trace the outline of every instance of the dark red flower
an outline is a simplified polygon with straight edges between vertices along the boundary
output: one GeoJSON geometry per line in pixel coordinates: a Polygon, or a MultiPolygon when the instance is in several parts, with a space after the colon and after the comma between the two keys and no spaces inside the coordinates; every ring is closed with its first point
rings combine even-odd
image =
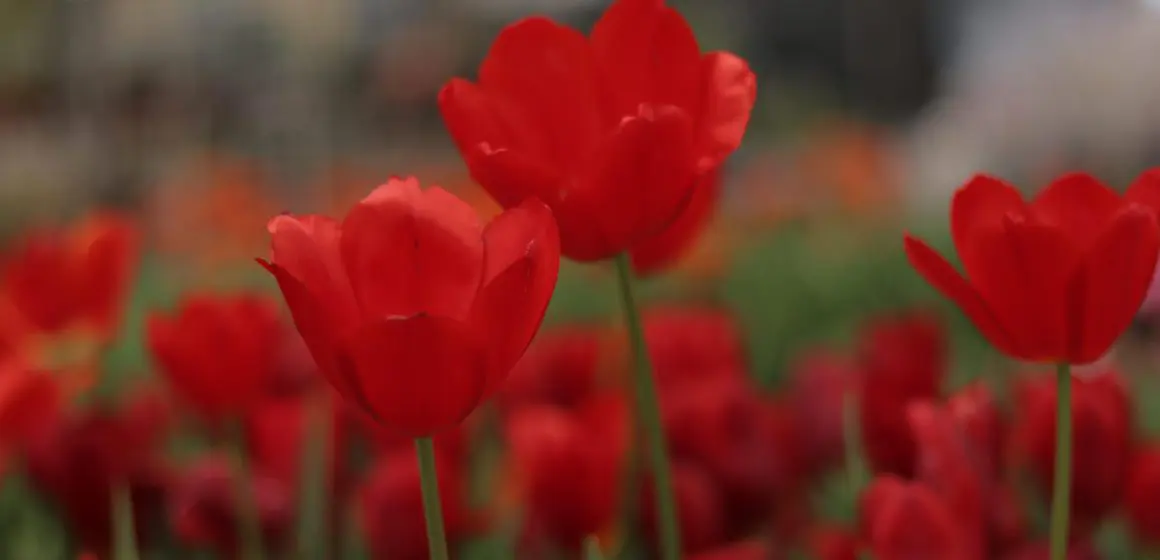
{"type": "MultiPolygon", "coordinates": [[[[1050,547],[1048,543],[1033,543],[1024,546],[1003,556],[1003,560],[1050,560],[1050,547]]],[[[1089,542],[1079,542],[1070,544],[1067,557],[1068,560],[1101,560],[1101,556],[1089,542]]]]}
{"type": "Polygon", "coordinates": [[[689,382],[697,382],[720,377],[743,378],[747,376],[748,369],[743,336],[733,316],[724,310],[708,307],[668,307],[648,310],[644,317],[645,336],[658,385],[665,388],[689,382]]]}
{"type": "Polygon", "coordinates": [[[970,442],[950,411],[929,402],[915,402],[909,406],[909,416],[917,445],[916,475],[918,480],[934,491],[954,514],[956,526],[963,536],[962,551],[966,557],[981,560],[987,556],[989,525],[989,481],[984,478],[984,468],[970,442]]]}
{"type": "Polygon", "coordinates": [[[455,78],[439,94],[439,103],[446,125],[474,177],[502,206],[512,208],[528,197],[538,197],[552,207],[560,223],[563,252],[571,258],[586,261],[606,258],[630,249],[662,231],[674,221],[693,196],[699,177],[718,168],[741,142],[756,95],[756,79],[744,61],[726,52],[702,54],[693,33],[682,16],[659,0],[618,0],[607,10],[588,37],[540,16],[512,23],[500,33],[479,70],[477,83],[455,78]]]}
{"type": "MultiPolygon", "coordinates": [[[[361,517],[369,548],[375,558],[389,558],[393,560],[422,560],[428,558],[428,544],[423,509],[418,465],[413,451],[401,451],[380,458],[361,491],[361,517]]],[[[451,460],[437,449],[436,462],[440,498],[448,544],[453,549],[476,530],[478,522],[466,503],[463,465],[451,460]]]]}
{"type": "Polygon", "coordinates": [[[61,387],[52,373],[27,369],[20,367],[8,367],[0,364],[0,471],[3,471],[3,462],[9,452],[21,449],[24,445],[40,435],[59,414],[63,398],[61,387]]]}
{"type": "Polygon", "coordinates": [[[772,446],[780,437],[772,431],[783,428],[769,418],[770,413],[754,387],[732,378],[723,378],[696,384],[689,384],[668,390],[663,395],[664,424],[671,456],[700,467],[713,478],[729,513],[727,526],[743,532],[766,516],[778,497],[796,490],[799,482],[793,455],[784,454],[785,449],[772,446]]]}
{"type": "Polygon", "coordinates": [[[517,411],[509,417],[506,429],[514,472],[524,506],[523,515],[537,539],[545,538],[556,548],[578,552],[586,536],[603,533],[612,526],[621,503],[624,458],[628,445],[627,409],[620,403],[617,414],[585,415],[550,406],[531,406],[517,411]]]}
{"type": "MultiPolygon", "coordinates": [[[[1071,515],[1073,534],[1080,538],[1086,535],[1119,503],[1127,474],[1132,438],[1132,413],[1123,381],[1115,371],[1104,371],[1095,376],[1072,377],[1072,405],[1073,425],[1071,515]]],[[[1056,435],[1056,384],[1053,375],[1026,380],[1016,388],[1016,418],[1013,428],[1011,448],[1017,462],[1027,468],[1041,488],[1045,500],[1050,495],[1053,482],[1056,435]]]]}
{"type": "Polygon", "coordinates": [[[691,556],[688,560],[775,560],[782,557],[773,553],[769,544],[765,542],[755,540],[737,543],[721,547],[691,556]]]}
{"type": "Polygon", "coordinates": [[[546,330],[539,335],[513,370],[497,397],[497,401],[507,410],[513,410],[520,406],[530,404],[549,404],[568,408],[576,406],[592,396],[598,385],[597,374],[605,339],[605,329],[586,325],[574,325],[546,330]]]}
{"type": "Polygon", "coordinates": [[[946,405],[966,439],[972,456],[972,460],[980,469],[985,479],[994,480],[1000,476],[1004,463],[1004,449],[1008,430],[1007,421],[1000,412],[994,397],[984,384],[974,383],[959,390],[947,399],[946,405]]]}
{"type": "Polygon", "coordinates": [[[149,520],[158,518],[164,511],[164,499],[169,483],[168,470],[158,457],[157,450],[167,422],[165,411],[156,404],[151,395],[144,394],[127,402],[120,410],[93,410],[50,419],[42,435],[29,443],[25,453],[26,468],[31,484],[59,510],[72,534],[83,548],[104,555],[111,546],[111,493],[113,485],[127,485],[131,495],[139,538],[146,539],[149,520]]]}
{"type": "Polygon", "coordinates": [[[817,560],[858,560],[861,547],[858,536],[845,529],[823,526],[812,531],[807,540],[807,548],[813,558],[817,560]]]}
{"type": "Polygon", "coordinates": [[[999,179],[982,175],[974,177],[955,194],[951,211],[951,228],[956,250],[966,273],[964,277],[925,243],[909,235],[905,237],[906,252],[913,267],[942,294],[956,303],[994,347],[1014,358],[1033,362],[1087,364],[1103,356],[1132,320],[1143,301],[1156,266],[1160,240],[1155,214],[1158,182],[1139,182],[1123,197],[1090,175],[1075,173],[1058,178],[1028,204],[1014,187],[999,179]]]}
{"type": "Polygon", "coordinates": [[[530,201],[506,211],[483,228],[470,206],[440,188],[421,190],[416,179],[393,179],[356,205],[341,223],[321,216],[278,216],[268,224],[273,240],[273,263],[262,263],[276,277],[299,330],[324,375],[343,397],[385,426],[412,437],[425,436],[458,424],[484,399],[493,394],[525,350],[539,326],[555,286],[559,257],[558,235],[550,210],[540,202],[530,201]]]}
{"type": "Polygon", "coordinates": [[[76,326],[93,329],[103,340],[113,336],[118,326],[129,284],[133,281],[138,258],[138,235],[133,225],[121,217],[109,214],[94,214],[70,229],[42,229],[29,232],[18,243],[7,260],[4,272],[4,286],[16,307],[33,326],[43,331],[56,332],[76,326]]]}
{"type": "Polygon", "coordinates": [[[659,233],[636,244],[631,250],[632,264],[637,275],[645,276],[660,272],[677,263],[694,245],[701,233],[709,223],[718,206],[721,190],[721,174],[718,169],[705,174],[697,181],[687,205],[675,220],[659,233]]]}
{"type": "MultiPolygon", "coordinates": [[[[190,467],[175,485],[169,506],[172,525],[177,537],[187,543],[211,547],[220,554],[236,558],[239,550],[238,523],[239,504],[237,476],[226,459],[210,457],[201,460],[190,467]]],[[[288,488],[282,483],[273,479],[257,476],[247,482],[258,515],[264,550],[281,551],[286,545],[294,517],[293,498],[288,488]]]]}
{"type": "Polygon", "coordinates": [[[942,326],[932,317],[923,313],[913,313],[876,320],[866,327],[859,343],[859,362],[863,370],[858,403],[858,410],[865,452],[871,467],[877,472],[911,476],[915,465],[915,447],[906,409],[911,402],[937,398],[946,369],[946,341],[942,326]]]}
{"type": "Polygon", "coordinates": [[[205,418],[217,420],[237,418],[257,405],[267,394],[282,341],[283,325],[272,302],[253,295],[226,296],[210,295],[195,295],[186,297],[173,317],[154,313],[148,320],[148,343],[154,358],[178,397],[205,418]]]}
{"type": "MultiPolygon", "coordinates": [[[[674,462],[672,466],[673,488],[681,534],[681,544],[686,555],[708,550],[725,542],[727,530],[726,505],[712,477],[699,467],[684,462],[674,462]]],[[[651,481],[642,488],[641,508],[644,534],[655,548],[657,541],[656,510],[651,481]]]]}
{"type": "Polygon", "coordinates": [[[1160,446],[1153,442],[1136,450],[1132,458],[1123,496],[1125,516],[1137,541],[1154,547],[1160,545],[1160,502],[1156,498],[1160,493],[1160,446]]]}
{"type": "Polygon", "coordinates": [[[975,535],[965,534],[958,525],[957,513],[932,489],[920,482],[909,482],[886,474],[876,479],[863,493],[860,505],[860,517],[864,537],[875,560],[906,560],[924,558],[947,560],[978,560],[970,544],[975,535]]]}
{"type": "Polygon", "coordinates": [[[786,401],[792,412],[794,425],[798,431],[800,444],[803,448],[799,450],[805,471],[820,475],[839,465],[843,459],[845,442],[844,407],[848,395],[853,396],[857,386],[859,371],[852,361],[826,350],[807,351],[789,367],[789,394],[786,401]]]}

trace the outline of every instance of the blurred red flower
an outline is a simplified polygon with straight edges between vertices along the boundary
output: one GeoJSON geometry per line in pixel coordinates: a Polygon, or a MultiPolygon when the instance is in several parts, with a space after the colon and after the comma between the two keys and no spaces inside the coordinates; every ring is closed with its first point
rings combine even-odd
{"type": "Polygon", "coordinates": [[[147,334],[149,347],[158,365],[178,397],[204,418],[211,420],[237,420],[266,397],[283,339],[283,325],[273,303],[257,296],[190,295],[185,298],[173,317],[154,312],[148,319],[147,334]]]}
{"type": "Polygon", "coordinates": [[[93,214],[69,229],[38,229],[27,232],[11,250],[5,261],[3,276],[4,288],[12,302],[29,323],[39,330],[54,333],[75,327],[90,329],[102,341],[114,336],[118,327],[128,289],[135,273],[138,260],[138,233],[133,225],[124,218],[110,214],[93,214]]]}
{"type": "MultiPolygon", "coordinates": [[[[240,540],[237,534],[238,522],[238,491],[237,476],[226,459],[219,457],[206,457],[191,465],[175,484],[169,503],[170,517],[175,535],[185,543],[208,546],[226,557],[239,558],[240,540]]],[[[255,475],[248,483],[261,529],[264,550],[277,553],[286,547],[290,529],[294,518],[294,503],[288,487],[276,480],[255,475]]]]}
{"type": "Polygon", "coordinates": [[[845,431],[843,414],[847,393],[853,395],[858,379],[859,371],[854,362],[831,351],[821,349],[804,352],[789,368],[789,386],[786,401],[792,411],[794,424],[799,433],[800,453],[804,471],[819,476],[839,465],[844,457],[845,431]]]}
{"type": "Polygon", "coordinates": [[[718,207],[721,194],[721,174],[719,170],[713,170],[700,177],[696,182],[688,203],[675,220],[657,234],[647,238],[633,246],[631,253],[633,268],[638,275],[645,276],[661,272],[673,266],[689,252],[708,224],[718,207]]]}
{"type": "Polygon", "coordinates": [[[341,223],[323,216],[277,216],[269,224],[273,242],[273,263],[261,262],[277,279],[298,328],[324,375],[341,395],[384,426],[413,437],[425,436],[460,423],[482,400],[492,395],[524,352],[540,324],[557,279],[559,252],[555,224],[548,207],[531,200],[498,216],[483,228],[471,207],[440,188],[421,190],[417,179],[392,179],[354,207],[341,223]]]}
{"type": "Polygon", "coordinates": [[[842,528],[823,526],[814,529],[808,537],[806,547],[813,559],[820,560],[859,560],[859,554],[861,550],[861,544],[858,536],[847,530],[842,528]]]}
{"type": "Polygon", "coordinates": [[[658,385],[662,391],[686,383],[695,383],[718,377],[745,378],[749,374],[743,335],[733,316],[725,310],[711,307],[664,307],[647,310],[644,316],[645,336],[658,385]]]}
{"type": "Polygon", "coordinates": [[[505,207],[513,207],[529,196],[539,197],[552,207],[560,223],[563,253],[581,261],[599,260],[629,250],[670,226],[693,197],[699,177],[716,169],[740,145],[756,95],[756,78],[742,59],[725,52],[703,54],[685,19],[661,0],[618,0],[607,10],[588,36],[539,16],[511,24],[500,33],[480,67],[477,83],[455,78],[439,93],[439,105],[448,129],[475,179],[505,207]]]}
{"type": "Polygon", "coordinates": [[[1160,493],[1160,445],[1152,442],[1137,449],[1131,460],[1128,476],[1123,495],[1125,516],[1136,540],[1152,547],[1160,546],[1160,503],[1156,498],[1160,493]]]}
{"type": "Polygon", "coordinates": [[[959,527],[957,512],[932,489],[923,483],[906,481],[891,475],[882,475],[863,491],[860,503],[860,520],[865,541],[876,560],[905,560],[923,558],[946,560],[969,560],[982,558],[975,553],[973,541],[977,536],[959,527]]]}
{"type": "MultiPolygon", "coordinates": [[[[372,557],[394,560],[422,560],[428,558],[428,544],[422,502],[418,464],[412,450],[385,455],[379,459],[359,493],[361,500],[361,519],[372,557]]],[[[436,456],[439,491],[448,543],[454,553],[455,546],[478,530],[479,520],[467,507],[465,483],[463,479],[465,466],[437,449],[436,456]]]]}
{"type": "MultiPolygon", "coordinates": [[[[681,536],[681,544],[686,554],[692,554],[709,550],[725,542],[727,530],[726,505],[712,477],[698,466],[685,462],[673,462],[673,488],[681,536]]],[[[657,541],[656,512],[651,479],[642,488],[641,508],[643,531],[654,551],[657,541]]]]}
{"type": "MultiPolygon", "coordinates": [[[[1132,413],[1125,385],[1117,372],[1107,370],[1089,377],[1072,377],[1073,441],[1071,507],[1071,532],[1079,538],[1089,535],[1099,522],[1119,503],[1127,474],[1132,444],[1132,413]]],[[[1011,448],[1017,463],[1025,467],[1043,492],[1045,504],[1053,483],[1056,436],[1056,384],[1053,376],[1043,376],[1025,380],[1016,387],[1016,415],[1012,433],[1011,448]]]]}
{"type": "Polygon", "coordinates": [[[746,541],[725,546],[691,556],[688,560],[777,560],[783,556],[774,554],[769,544],[759,541],[746,541]]]}
{"type": "Polygon", "coordinates": [[[28,443],[25,455],[25,467],[31,484],[60,511],[70,531],[83,549],[92,551],[104,558],[111,545],[111,500],[113,485],[127,485],[132,497],[138,538],[147,538],[149,520],[158,518],[164,514],[164,500],[169,486],[170,472],[158,456],[158,447],[168,430],[169,420],[168,411],[153,393],[141,393],[124,402],[119,409],[81,411],[49,419],[43,433],[28,443]]]}
{"type": "Polygon", "coordinates": [[[604,328],[586,325],[571,325],[546,330],[538,335],[523,357],[517,364],[497,396],[497,400],[505,410],[513,410],[520,406],[531,404],[548,404],[568,408],[576,406],[592,396],[598,388],[598,371],[607,334],[604,328]]]}
{"type": "Polygon", "coordinates": [[[1130,323],[1144,299],[1160,253],[1160,235],[1154,214],[1160,207],[1160,182],[1138,181],[1123,198],[1092,176],[1076,172],[1056,179],[1029,204],[1013,186],[997,178],[976,175],[954,195],[951,212],[951,228],[955,247],[965,271],[965,277],[921,240],[906,234],[905,245],[910,264],[933,286],[958,305],[994,347],[1014,358],[1033,362],[1087,364],[1101,358],[1130,323]]]}
{"type": "MultiPolygon", "coordinates": [[[[1048,542],[1028,544],[1002,557],[1005,560],[1050,560],[1050,548],[1048,542]]],[[[1090,543],[1086,542],[1074,542],[1070,544],[1067,557],[1068,560],[1100,560],[1102,557],[1090,543]]]]}
{"type": "Polygon", "coordinates": [[[542,547],[538,541],[547,540],[549,548],[578,552],[586,536],[605,533],[613,528],[622,500],[623,463],[628,444],[627,407],[618,399],[612,407],[599,405],[603,410],[592,408],[588,411],[574,412],[550,406],[528,406],[509,416],[506,431],[513,471],[524,510],[522,514],[528,527],[528,544],[537,550],[542,547]]]}
{"type": "Polygon", "coordinates": [[[898,474],[907,478],[913,474],[915,465],[915,445],[906,407],[912,402],[937,398],[945,375],[947,357],[946,336],[942,326],[935,318],[921,311],[872,320],[865,328],[858,344],[859,363],[863,375],[859,389],[858,410],[865,453],[874,472],[898,474]]]}

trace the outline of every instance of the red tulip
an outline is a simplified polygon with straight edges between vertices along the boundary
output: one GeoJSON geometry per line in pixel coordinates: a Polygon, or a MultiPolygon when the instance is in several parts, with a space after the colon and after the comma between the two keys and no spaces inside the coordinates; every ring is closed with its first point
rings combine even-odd
{"type": "Polygon", "coordinates": [[[768,543],[758,541],[746,541],[718,548],[691,556],[689,560],[773,560],[782,556],[774,555],[768,543]]]}
{"type": "Polygon", "coordinates": [[[118,325],[128,287],[133,278],[138,257],[138,238],[135,228],[121,217],[110,215],[92,215],[70,230],[44,229],[30,232],[18,242],[4,269],[4,285],[14,304],[27,320],[37,329],[55,333],[74,326],[81,326],[92,329],[103,339],[112,338],[118,325]]]}
{"type": "Polygon", "coordinates": [[[32,439],[40,435],[45,428],[59,413],[63,398],[61,388],[52,373],[27,369],[17,366],[11,367],[0,365],[0,460],[10,451],[20,448],[32,439]]]}
{"type": "MultiPolygon", "coordinates": [[[[1080,537],[1086,535],[1119,502],[1127,473],[1132,437],[1132,415],[1125,387],[1119,375],[1112,371],[1106,371],[1091,377],[1073,377],[1072,384],[1073,442],[1072,449],[1071,532],[1080,537]]],[[[1054,377],[1046,376],[1026,381],[1016,388],[1016,418],[1012,436],[1012,450],[1017,453],[1016,460],[1027,468],[1041,486],[1045,496],[1050,495],[1054,474],[1056,415],[1056,386],[1054,377]]]]}
{"type": "Polygon", "coordinates": [[[862,494],[860,515],[865,538],[876,560],[905,560],[923,558],[946,560],[968,560],[977,558],[971,547],[973,535],[965,534],[959,526],[957,513],[931,489],[922,483],[905,481],[891,476],[882,476],[875,480],[862,494]]]}
{"type": "Polygon", "coordinates": [[[951,227],[956,250],[965,270],[965,277],[923,242],[907,234],[904,245],[912,266],[933,286],[956,303],[995,348],[1014,358],[1033,362],[1086,364],[1100,359],[1131,322],[1146,295],[1160,251],[1160,239],[1153,202],[1160,182],[1138,182],[1123,198],[1091,176],[1076,173],[1055,180],[1029,204],[1016,189],[1003,181],[989,176],[976,176],[955,194],[951,212],[951,227]]]}
{"type": "Polygon", "coordinates": [[[989,524],[989,488],[983,476],[983,465],[979,462],[977,453],[950,412],[930,402],[917,402],[910,405],[909,416],[917,444],[917,461],[916,472],[918,480],[934,491],[954,513],[957,526],[963,537],[962,552],[967,557],[982,560],[985,556],[989,524]]]}
{"type": "Polygon", "coordinates": [[[690,382],[694,383],[720,377],[739,379],[747,377],[748,367],[742,334],[733,316],[722,310],[706,307],[671,307],[647,310],[644,317],[644,331],[658,385],[663,389],[690,382]]]}
{"type": "Polygon", "coordinates": [[[786,402],[791,409],[802,447],[800,451],[806,472],[821,474],[840,464],[844,455],[845,438],[844,409],[847,394],[855,389],[858,371],[851,361],[826,350],[807,352],[789,367],[790,387],[786,402]]]}
{"type": "Polygon", "coordinates": [[[148,321],[148,343],[155,359],[178,396],[200,414],[209,419],[223,419],[236,418],[256,406],[266,396],[283,338],[283,327],[273,304],[259,297],[247,295],[229,296],[196,295],[185,298],[174,317],[152,314],[148,321]]]}
{"type": "Polygon", "coordinates": [[[1154,442],[1137,450],[1132,458],[1123,496],[1125,516],[1136,540],[1154,547],[1160,546],[1160,503],[1156,498],[1160,493],[1160,446],[1154,442]]]}
{"type": "Polygon", "coordinates": [[[613,525],[622,499],[623,458],[627,447],[627,410],[621,402],[617,414],[597,416],[589,415],[589,421],[575,413],[549,406],[530,406],[515,412],[507,421],[507,436],[524,507],[523,515],[539,538],[545,538],[557,548],[578,552],[586,536],[602,533],[613,525]]]}
{"type": "MultiPolygon", "coordinates": [[[[222,458],[210,457],[200,461],[189,468],[174,490],[170,507],[170,516],[176,536],[186,543],[209,546],[221,554],[236,558],[239,552],[237,483],[228,461],[222,458]]],[[[259,477],[249,482],[260,525],[265,550],[279,550],[286,546],[294,515],[293,500],[288,488],[279,482],[269,478],[259,477]]]]}
{"type": "Polygon", "coordinates": [[[807,546],[812,558],[819,560],[859,560],[859,554],[861,547],[858,537],[845,529],[824,527],[813,530],[808,539],[807,546]]]}
{"type": "Polygon", "coordinates": [[[633,247],[631,251],[633,269],[638,275],[645,276],[660,272],[672,266],[691,249],[717,209],[721,192],[720,170],[715,170],[702,176],[697,182],[687,205],[673,222],[657,234],[644,240],[633,247]]]}
{"type": "Polygon", "coordinates": [[[863,369],[858,406],[865,453],[872,468],[877,472],[910,476],[915,466],[915,445],[907,414],[907,406],[912,402],[937,398],[946,369],[946,348],[945,335],[940,324],[926,314],[916,313],[874,321],[863,332],[859,345],[859,362],[863,369]]]}
{"type": "MultiPolygon", "coordinates": [[[[368,480],[360,493],[362,522],[369,547],[375,558],[389,558],[393,560],[420,560],[428,558],[428,545],[423,510],[418,465],[413,451],[403,451],[382,457],[373,469],[368,480]]],[[[439,492],[448,543],[452,549],[475,531],[476,521],[467,507],[463,476],[463,467],[437,451],[436,455],[439,492]]]]}
{"type": "MultiPolygon", "coordinates": [[[[686,554],[705,551],[723,543],[726,535],[726,506],[718,489],[710,475],[694,465],[678,462],[673,464],[673,488],[681,536],[681,543],[686,554]]],[[[656,513],[652,485],[647,483],[643,488],[641,502],[644,533],[655,548],[657,541],[656,513]]]]}
{"type": "Polygon", "coordinates": [[[983,384],[975,383],[961,389],[949,397],[946,404],[947,408],[962,431],[973,457],[973,462],[977,465],[985,479],[994,480],[998,478],[1004,465],[1004,455],[1005,437],[1008,432],[1007,421],[1002,415],[991,392],[983,384]]]}
{"type": "Polygon", "coordinates": [[[684,18],[661,0],[618,0],[607,10],[588,37],[540,16],[512,23],[500,33],[480,68],[477,83],[455,78],[439,94],[439,104],[446,124],[473,176],[502,206],[512,208],[528,197],[538,197],[552,207],[560,223],[563,252],[574,260],[600,260],[630,249],[661,232],[675,220],[693,196],[699,177],[717,168],[740,144],[756,95],[756,79],[743,60],[725,52],[702,54],[684,18]]]}
{"type": "Polygon", "coordinates": [[[570,408],[578,405],[593,395],[597,388],[597,378],[605,329],[589,326],[569,326],[544,331],[537,338],[513,370],[497,398],[506,410],[513,410],[519,406],[531,404],[547,404],[570,408]]]}
{"type": "Polygon", "coordinates": [[[343,397],[383,425],[412,437],[423,437],[458,424],[484,399],[494,393],[523,352],[539,327],[556,282],[559,254],[555,224],[548,207],[531,200],[500,215],[484,228],[468,205],[440,188],[421,190],[416,179],[393,179],[356,205],[341,223],[321,216],[278,216],[268,224],[273,240],[273,263],[261,263],[276,277],[299,330],[324,375],[343,397]]]}
{"type": "MultiPolygon", "coordinates": [[[[1010,553],[1003,557],[1003,560],[1050,560],[1050,546],[1046,543],[1034,543],[1025,546],[1010,553]]],[[[1100,560],[1102,557],[1090,543],[1086,542],[1080,542],[1078,543],[1072,543],[1069,547],[1067,558],[1069,560],[1100,560]]]]}
{"type": "Polygon", "coordinates": [[[765,517],[777,497],[796,490],[798,484],[795,458],[770,444],[778,438],[776,421],[770,422],[767,407],[754,388],[737,380],[725,378],[672,389],[663,395],[665,431],[670,444],[669,451],[672,456],[700,467],[713,478],[729,513],[728,526],[740,528],[746,527],[765,517]]]}
{"type": "Polygon", "coordinates": [[[48,420],[44,435],[30,442],[26,451],[26,469],[32,486],[56,506],[62,514],[71,533],[83,548],[104,555],[112,544],[111,502],[113,484],[127,485],[131,495],[138,538],[145,538],[149,520],[157,518],[162,512],[170,474],[158,458],[157,449],[166,421],[155,402],[146,398],[137,398],[116,411],[91,411],[48,420]]]}

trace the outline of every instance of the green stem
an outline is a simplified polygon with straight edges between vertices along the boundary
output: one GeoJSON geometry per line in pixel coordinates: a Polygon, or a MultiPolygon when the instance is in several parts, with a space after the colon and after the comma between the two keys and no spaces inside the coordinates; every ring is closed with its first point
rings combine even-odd
{"type": "Polygon", "coordinates": [[[232,441],[232,457],[234,465],[235,497],[237,501],[236,519],[243,560],[264,560],[264,555],[260,521],[255,494],[255,481],[250,468],[247,451],[245,430],[241,422],[236,422],[232,441]]]}
{"type": "Polygon", "coordinates": [[[603,560],[604,558],[600,546],[600,544],[597,538],[593,536],[589,536],[584,541],[584,548],[585,560],[603,560]]]}
{"type": "Polygon", "coordinates": [[[1052,560],[1065,560],[1068,554],[1068,539],[1071,479],[1072,439],[1071,374],[1069,364],[1063,362],[1057,366],[1057,400],[1055,473],[1053,479],[1053,495],[1051,503],[1050,530],[1050,548],[1052,560]]]}
{"type": "Polygon", "coordinates": [[[134,515],[130,491],[127,485],[123,483],[117,483],[112,489],[111,500],[112,516],[114,528],[114,559],[119,560],[139,560],[135,531],[134,515]]]}
{"type": "Polygon", "coordinates": [[[640,315],[635,300],[630,259],[625,252],[616,257],[619,289],[629,334],[634,360],[635,393],[638,417],[642,423],[651,465],[658,523],[661,558],[665,560],[678,560],[681,555],[680,534],[676,507],[658,397],[640,315]]]}
{"type": "Polygon", "coordinates": [[[448,560],[449,556],[444,527],[443,517],[438,484],[433,441],[430,437],[416,439],[415,444],[420,472],[421,490],[429,544],[429,554],[431,560],[448,560]]]}
{"type": "Polygon", "coordinates": [[[329,422],[329,402],[320,399],[310,407],[305,429],[306,439],[302,448],[300,482],[301,503],[299,508],[298,521],[299,557],[303,560],[310,560],[327,557],[327,534],[329,521],[326,517],[328,488],[327,469],[329,422]]]}

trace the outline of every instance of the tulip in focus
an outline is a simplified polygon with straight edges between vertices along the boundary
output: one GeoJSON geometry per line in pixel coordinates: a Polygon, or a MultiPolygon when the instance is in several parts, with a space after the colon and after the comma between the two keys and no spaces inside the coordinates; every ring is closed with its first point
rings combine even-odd
{"type": "Polygon", "coordinates": [[[993,346],[1010,357],[1029,362],[1078,365],[1094,362],[1105,354],[1131,322],[1144,299],[1156,268],[1160,237],[1155,215],[1160,206],[1160,181],[1140,179],[1122,196],[1088,174],[1074,173],[1057,178],[1029,203],[1012,185],[993,177],[978,175],[957,191],[952,202],[951,227],[954,244],[966,274],[961,274],[920,239],[906,235],[905,246],[910,263],[932,286],[956,303],[993,346]]]}
{"type": "MultiPolygon", "coordinates": [[[[439,105],[448,129],[475,179],[504,207],[511,208],[534,196],[548,203],[559,220],[563,253],[582,262],[606,259],[633,248],[663,232],[700,193],[696,188],[706,175],[714,172],[741,143],[756,96],[756,78],[742,59],[725,52],[703,53],[685,19],[661,0],[616,0],[587,36],[541,16],[512,23],[499,34],[480,67],[476,83],[454,78],[439,94],[439,105]]],[[[649,249],[643,250],[642,264],[650,264],[649,249]]]]}
{"type": "Polygon", "coordinates": [[[423,437],[457,425],[481,402],[497,390],[536,333],[555,285],[559,258],[558,237],[550,209],[533,199],[505,211],[484,227],[468,205],[438,187],[425,190],[413,179],[392,179],[355,206],[341,222],[321,216],[278,215],[269,224],[273,247],[271,262],[261,262],[277,280],[299,330],[324,375],[343,397],[381,424],[411,437],[423,437]]]}

